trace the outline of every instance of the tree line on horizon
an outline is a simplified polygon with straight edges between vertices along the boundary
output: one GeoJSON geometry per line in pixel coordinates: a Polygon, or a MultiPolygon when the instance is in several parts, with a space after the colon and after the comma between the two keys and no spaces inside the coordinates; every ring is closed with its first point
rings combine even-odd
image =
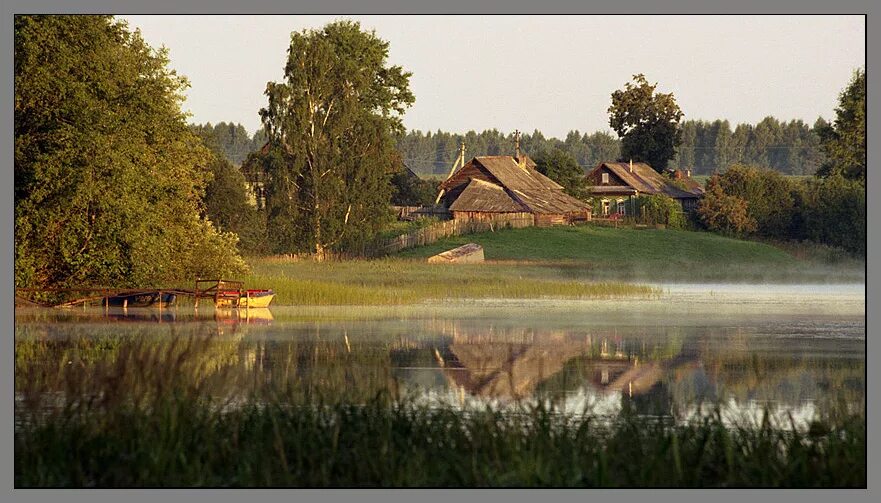
{"type": "MultiPolygon", "coordinates": [[[[785,175],[812,176],[825,160],[819,132],[830,125],[822,116],[812,126],[799,119],[785,121],[769,116],[755,124],[741,123],[732,128],[728,120],[684,120],[680,125],[682,141],[666,167],[692,171],[692,175],[706,175],[723,172],[733,165],[748,165],[763,166],[785,175]]],[[[460,142],[465,141],[467,157],[512,154],[514,150],[514,133],[490,129],[479,132],[471,130],[464,134],[441,131],[410,130],[395,136],[396,147],[406,165],[418,175],[446,175],[457,157],[460,142]]],[[[604,161],[621,159],[621,140],[607,130],[588,133],[572,129],[564,139],[547,137],[538,129],[521,135],[521,150],[532,156],[558,149],[570,155],[580,167],[590,168],[604,161]]],[[[251,136],[241,123],[221,122],[214,125],[210,123],[191,125],[200,135],[212,137],[228,160],[235,165],[241,165],[249,153],[259,150],[267,141],[262,127],[251,136]]]]}

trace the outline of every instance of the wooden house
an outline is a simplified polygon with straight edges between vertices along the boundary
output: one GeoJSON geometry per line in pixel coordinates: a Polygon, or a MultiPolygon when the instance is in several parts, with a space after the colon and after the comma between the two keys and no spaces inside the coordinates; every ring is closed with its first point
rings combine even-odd
{"type": "Polygon", "coordinates": [[[600,199],[603,217],[613,214],[625,215],[628,208],[632,208],[635,198],[647,194],[664,194],[679,202],[684,211],[693,211],[704,192],[701,185],[690,177],[690,173],[684,174],[678,170],[674,172],[673,180],[659,173],[646,163],[632,162],[602,162],[585,174],[585,179],[592,196],[600,199]]]}
{"type": "Polygon", "coordinates": [[[565,193],[562,186],[538,172],[534,161],[525,155],[503,156],[478,156],[462,166],[440,185],[442,192],[441,202],[455,219],[465,219],[491,221],[504,221],[520,219],[533,219],[536,226],[564,224],[591,219],[591,209],[590,205],[565,193]]]}

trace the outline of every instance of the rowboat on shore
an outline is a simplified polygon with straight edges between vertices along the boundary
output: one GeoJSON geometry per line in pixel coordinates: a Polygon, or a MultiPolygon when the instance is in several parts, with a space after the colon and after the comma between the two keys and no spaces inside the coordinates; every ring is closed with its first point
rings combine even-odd
{"type": "Polygon", "coordinates": [[[219,292],[219,294],[216,298],[215,303],[216,307],[221,308],[239,307],[240,308],[268,308],[275,295],[274,291],[270,289],[249,289],[242,291],[232,290],[219,292]]]}
{"type": "Polygon", "coordinates": [[[105,297],[105,305],[109,307],[165,307],[173,305],[176,299],[176,295],[171,293],[152,291],[147,291],[143,292],[136,292],[120,294],[105,297]]]}

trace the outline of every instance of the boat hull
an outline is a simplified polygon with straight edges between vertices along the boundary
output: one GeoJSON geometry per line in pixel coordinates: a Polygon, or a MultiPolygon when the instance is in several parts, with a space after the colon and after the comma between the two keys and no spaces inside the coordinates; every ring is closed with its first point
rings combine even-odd
{"type": "Polygon", "coordinates": [[[273,290],[261,290],[259,291],[249,291],[248,293],[237,298],[219,298],[216,302],[216,307],[221,308],[268,308],[275,296],[273,290]]]}
{"type": "Polygon", "coordinates": [[[112,296],[106,298],[106,305],[110,307],[161,307],[172,306],[176,300],[176,295],[171,293],[147,292],[142,293],[124,294],[112,296]]]}

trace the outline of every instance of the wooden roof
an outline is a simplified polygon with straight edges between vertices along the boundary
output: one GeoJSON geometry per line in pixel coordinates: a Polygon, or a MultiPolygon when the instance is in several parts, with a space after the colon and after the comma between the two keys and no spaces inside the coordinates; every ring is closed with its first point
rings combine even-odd
{"type": "MultiPolygon", "coordinates": [[[[624,162],[603,162],[591,170],[586,176],[590,177],[597,171],[605,167],[621,179],[630,187],[641,193],[650,194],[664,194],[676,199],[699,198],[704,192],[700,184],[692,180],[684,179],[689,190],[683,190],[673,185],[669,180],[646,163],[638,162],[632,163],[632,173],[630,169],[630,163],[624,162]]],[[[592,192],[599,193],[605,192],[599,186],[592,188],[592,192]]]]}
{"type": "Polygon", "coordinates": [[[542,214],[588,211],[590,207],[585,203],[563,192],[563,187],[535,170],[535,163],[527,156],[521,156],[520,162],[513,156],[480,156],[474,158],[459,169],[440,186],[446,190],[461,186],[464,173],[483,173],[479,176],[488,175],[486,180],[470,177],[466,187],[450,205],[450,211],[477,211],[496,212],[523,211],[542,214]],[[462,203],[458,204],[459,199],[464,198],[462,203]]]}
{"type": "Polygon", "coordinates": [[[465,188],[449,207],[449,211],[458,211],[469,212],[473,211],[488,212],[527,212],[528,208],[512,198],[502,187],[479,179],[471,179],[465,188]]]}

